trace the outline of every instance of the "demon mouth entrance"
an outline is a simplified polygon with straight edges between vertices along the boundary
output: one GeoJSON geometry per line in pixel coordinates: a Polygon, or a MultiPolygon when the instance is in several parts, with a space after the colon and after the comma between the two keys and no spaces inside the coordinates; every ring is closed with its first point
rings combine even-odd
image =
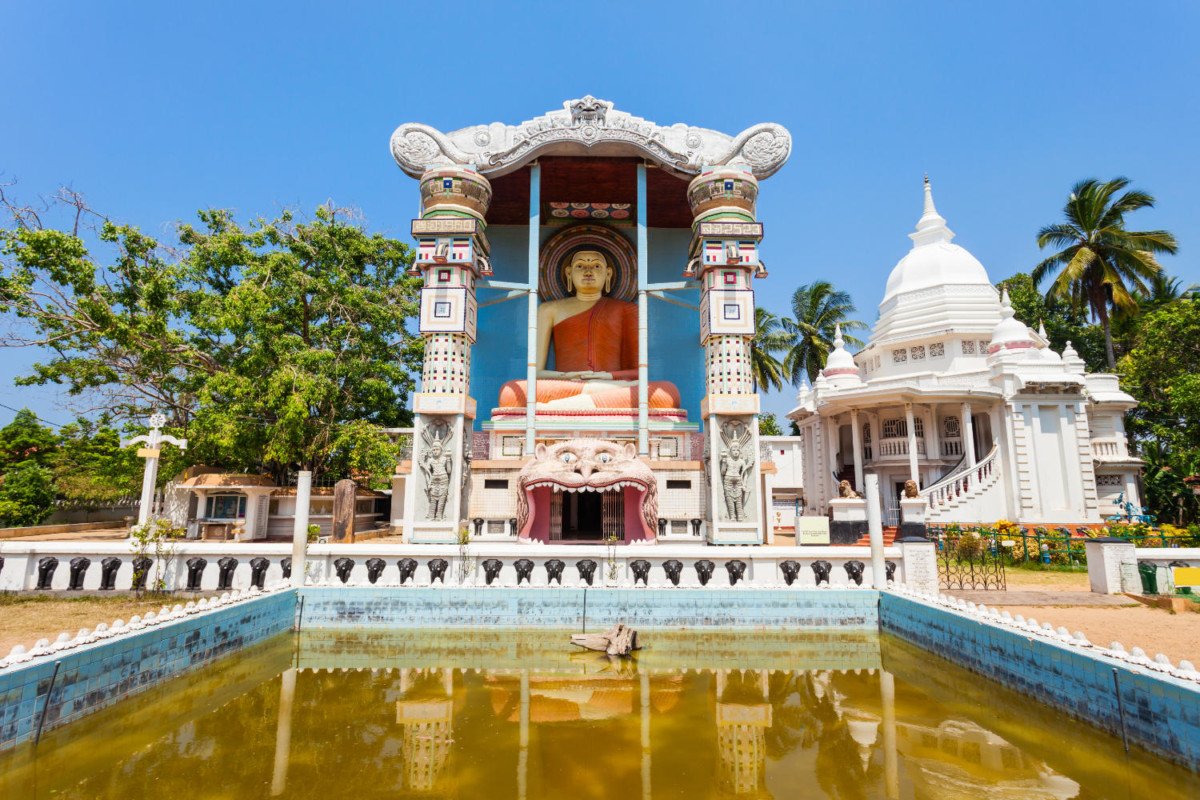
{"type": "MultiPolygon", "coordinates": [[[[613,533],[615,528],[623,529],[623,510],[619,508],[614,515],[612,508],[608,509],[609,513],[605,514],[605,501],[610,496],[619,501],[620,495],[609,495],[592,492],[574,493],[556,493],[552,494],[552,505],[551,514],[559,519],[561,527],[561,539],[571,541],[601,541],[607,533],[613,533]]],[[[618,534],[618,538],[623,538],[623,532],[618,534]]]]}

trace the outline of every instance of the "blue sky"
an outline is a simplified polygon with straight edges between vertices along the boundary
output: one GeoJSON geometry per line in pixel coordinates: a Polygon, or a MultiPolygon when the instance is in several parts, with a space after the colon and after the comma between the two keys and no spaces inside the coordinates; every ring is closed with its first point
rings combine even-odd
{"type": "MultiPolygon", "coordinates": [[[[1182,249],[1165,266],[1188,283],[1200,281],[1194,243],[1200,240],[1200,110],[1196,87],[1200,72],[1200,4],[1183,2],[855,3],[302,3],[7,3],[3,5],[6,84],[0,121],[0,174],[19,179],[18,193],[28,199],[68,183],[111,217],[168,238],[173,225],[205,206],[230,207],[245,215],[267,215],[287,206],[309,210],[327,200],[361,208],[372,227],[405,238],[416,200],[415,184],[391,162],[386,141],[397,123],[420,120],[445,130],[493,120],[517,123],[588,92],[662,124],[681,121],[734,133],[761,120],[785,124],[795,139],[790,163],[763,185],[759,208],[771,278],[758,284],[760,305],[784,314],[794,286],[823,276],[852,293],[862,319],[873,323],[888,271],[911,245],[906,237],[920,213],[921,175],[930,173],[941,214],[996,281],[1037,263],[1036,229],[1058,218],[1069,187],[1077,178],[1125,175],[1158,198],[1159,206],[1132,219],[1139,227],[1171,229],[1182,249]]],[[[66,422],[73,415],[55,391],[12,386],[34,354],[0,350],[0,404],[31,407],[48,420],[66,422]]],[[[767,398],[768,410],[787,411],[795,390],[767,398]]]]}

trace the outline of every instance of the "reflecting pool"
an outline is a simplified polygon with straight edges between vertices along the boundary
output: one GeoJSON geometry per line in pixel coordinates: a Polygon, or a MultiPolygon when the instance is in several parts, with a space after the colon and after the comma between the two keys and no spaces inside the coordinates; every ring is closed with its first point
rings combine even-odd
{"type": "Polygon", "coordinates": [[[621,662],[570,648],[567,631],[414,631],[316,631],[284,635],[44,736],[40,745],[0,755],[0,797],[154,800],[209,798],[840,798],[1006,798],[1010,799],[1200,798],[1200,777],[1137,751],[1126,756],[1119,741],[897,640],[858,632],[646,631],[637,658],[621,662]]]}

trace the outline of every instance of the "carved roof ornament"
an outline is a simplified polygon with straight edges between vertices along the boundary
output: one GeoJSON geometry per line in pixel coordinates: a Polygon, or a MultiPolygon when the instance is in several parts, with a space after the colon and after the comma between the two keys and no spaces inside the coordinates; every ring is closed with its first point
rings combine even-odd
{"type": "Polygon", "coordinates": [[[734,136],[709,129],[678,123],[665,127],[616,109],[612,102],[588,96],[564,102],[562,108],[516,125],[497,123],[473,126],[445,133],[421,123],[404,123],[392,133],[390,148],[397,163],[409,176],[418,177],[430,169],[446,167],[471,167],[486,176],[496,177],[517,169],[540,155],[617,155],[639,153],[684,177],[697,175],[705,168],[730,165],[746,167],[759,179],[772,175],[786,162],[791,148],[791,134],[777,123],[759,123],[734,136]]]}

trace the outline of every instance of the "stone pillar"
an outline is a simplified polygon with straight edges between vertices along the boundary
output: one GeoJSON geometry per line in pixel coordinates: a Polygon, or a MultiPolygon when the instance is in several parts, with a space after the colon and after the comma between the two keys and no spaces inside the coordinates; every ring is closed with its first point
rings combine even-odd
{"type": "Polygon", "coordinates": [[[759,399],[754,389],[750,369],[749,344],[754,334],[754,294],[750,284],[752,277],[766,274],[757,253],[763,226],[754,219],[758,182],[748,170],[726,166],[705,171],[688,185],[688,199],[694,218],[693,235],[685,277],[700,281],[701,342],[706,354],[706,395],[701,404],[701,415],[705,422],[710,483],[709,542],[717,544],[756,544],[763,541],[763,517],[759,495],[761,488],[757,425],[759,399]]]}
{"type": "MultiPolygon", "coordinates": [[[[490,182],[473,170],[456,167],[433,169],[421,176],[422,218],[413,221],[412,232],[418,243],[413,269],[425,278],[421,294],[420,331],[426,342],[421,391],[414,395],[415,427],[412,476],[406,488],[405,513],[409,541],[416,543],[451,543],[457,541],[458,521],[467,517],[471,435],[476,403],[469,393],[471,348],[477,335],[476,279],[489,270],[485,215],[491,199],[490,182]]],[[[532,397],[536,389],[531,382],[529,392],[532,397]]]]}
{"type": "Polygon", "coordinates": [[[354,480],[348,478],[337,481],[334,487],[333,503],[332,542],[353,542],[355,533],[357,484],[354,480]]]}
{"type": "Polygon", "coordinates": [[[853,460],[855,480],[855,489],[860,492],[865,492],[863,470],[863,459],[861,435],[858,410],[853,408],[851,416],[853,460]]]}
{"type": "Polygon", "coordinates": [[[900,547],[904,573],[903,578],[905,585],[912,590],[928,593],[939,593],[939,585],[935,544],[923,538],[913,537],[905,537],[897,540],[900,547]]]}
{"type": "Polygon", "coordinates": [[[977,460],[974,443],[974,431],[970,403],[964,402],[961,407],[962,432],[964,449],[967,464],[973,466],[977,460]]]}
{"type": "Polygon", "coordinates": [[[1122,564],[1132,564],[1136,573],[1137,559],[1135,545],[1127,540],[1114,537],[1100,537],[1084,541],[1091,592],[1105,594],[1119,594],[1125,591],[1135,594],[1141,594],[1140,579],[1135,585],[1123,587],[1122,576],[1122,564]]]}
{"type": "Polygon", "coordinates": [[[917,446],[917,440],[915,430],[915,423],[912,405],[911,403],[905,403],[904,407],[906,420],[910,478],[920,486],[917,446]]]}

